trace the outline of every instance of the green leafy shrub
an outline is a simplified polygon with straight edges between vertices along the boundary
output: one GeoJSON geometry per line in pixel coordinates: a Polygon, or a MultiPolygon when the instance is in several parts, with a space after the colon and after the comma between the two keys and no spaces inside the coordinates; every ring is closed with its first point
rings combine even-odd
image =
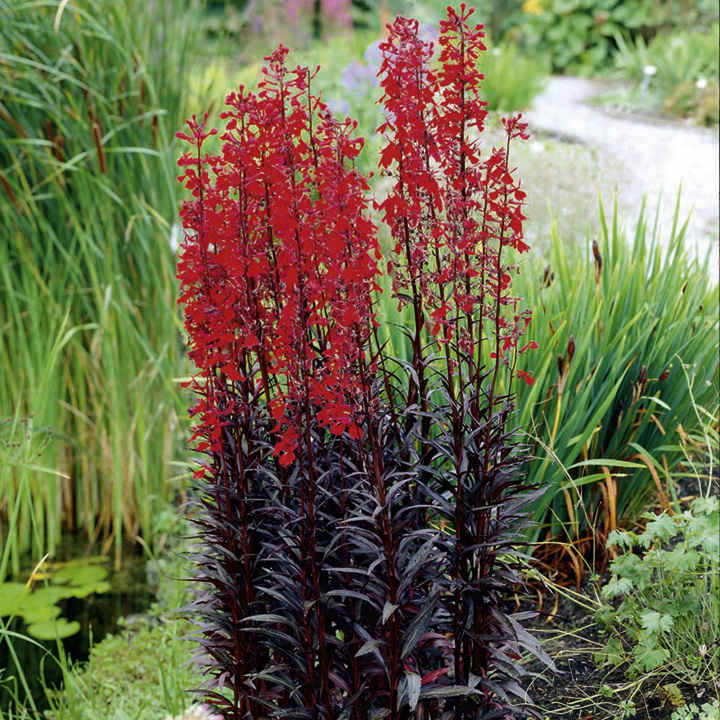
{"type": "Polygon", "coordinates": [[[616,36],[631,39],[642,37],[647,40],[663,29],[679,27],[703,26],[717,17],[717,1],[699,3],[686,0],[663,1],[657,0],[529,0],[523,5],[531,20],[522,32],[528,42],[544,49],[550,53],[553,69],[557,71],[597,72],[608,67],[616,48],[616,36]]]}
{"type": "Polygon", "coordinates": [[[542,47],[549,52],[553,69],[557,71],[582,71],[597,72],[608,65],[615,46],[614,35],[632,35],[650,31],[660,20],[656,2],[652,0],[544,0],[536,4],[538,12],[532,14],[527,33],[530,42],[542,47]]]}
{"type": "Polygon", "coordinates": [[[547,59],[541,56],[525,56],[514,43],[502,43],[495,45],[489,43],[490,50],[482,56],[480,68],[485,76],[483,83],[483,92],[489,110],[513,111],[527,108],[535,96],[541,91],[548,72],[547,59]]]}
{"type": "Polygon", "coordinates": [[[628,661],[628,675],[635,677],[651,672],[671,675],[685,683],[697,685],[720,678],[720,646],[716,643],[720,633],[720,576],[718,572],[720,529],[717,497],[701,496],[693,501],[690,509],[676,515],[647,513],[644,517],[649,521],[643,532],[613,531],[607,542],[621,553],[611,564],[611,577],[602,590],[602,597],[607,601],[598,612],[598,620],[605,626],[609,639],[603,651],[597,655],[598,661],[619,665],[628,661]]]}
{"type": "Polygon", "coordinates": [[[582,538],[600,540],[612,530],[639,517],[654,494],[668,504],[675,493],[667,475],[683,457],[682,434],[699,427],[685,373],[698,405],[709,405],[717,392],[718,359],[714,343],[718,330],[718,289],[711,284],[709,265],[689,256],[683,248],[685,228],[675,225],[664,243],[656,224],[649,232],[643,212],[639,215],[631,241],[615,214],[609,228],[601,205],[601,235],[598,242],[581,247],[563,240],[554,230],[549,265],[520,275],[517,293],[538,309],[528,332],[540,347],[525,354],[524,366],[536,378],[533,386],[517,386],[517,423],[535,437],[535,459],[530,462],[530,483],[550,489],[536,509],[536,520],[556,538],[566,532],[582,547],[582,538]]]}
{"type": "Polygon", "coordinates": [[[633,84],[630,99],[637,103],[664,109],[674,114],[692,117],[701,124],[718,123],[718,66],[720,62],[718,23],[714,23],[710,32],[676,32],[670,35],[658,35],[648,44],[639,36],[633,44],[617,37],[619,51],[615,57],[615,67],[619,74],[633,84]]]}

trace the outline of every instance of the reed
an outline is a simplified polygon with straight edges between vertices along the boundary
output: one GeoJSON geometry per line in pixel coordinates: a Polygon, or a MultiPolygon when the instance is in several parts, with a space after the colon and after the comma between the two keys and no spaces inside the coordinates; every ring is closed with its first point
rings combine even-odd
{"type": "Polygon", "coordinates": [[[170,463],[182,441],[178,429],[182,405],[174,381],[184,364],[176,302],[175,262],[168,240],[176,207],[174,132],[183,114],[185,69],[192,49],[188,10],[183,0],[76,0],[67,2],[0,0],[0,140],[0,167],[4,168],[0,197],[0,331],[0,420],[15,429],[25,428],[22,441],[33,463],[0,468],[0,547],[4,548],[0,575],[19,571],[24,553],[52,553],[64,529],[83,531],[90,541],[103,540],[120,562],[123,544],[139,535],[151,539],[153,512],[177,493],[170,463]]]}
{"type": "Polygon", "coordinates": [[[712,283],[709,258],[697,258],[685,248],[686,223],[680,225],[677,206],[672,227],[662,233],[656,216],[650,225],[642,209],[630,236],[621,225],[616,208],[609,219],[600,204],[601,233],[594,243],[588,237],[584,247],[568,243],[553,228],[550,264],[525,275],[521,292],[537,310],[531,333],[541,348],[528,356],[536,382],[530,388],[518,388],[517,421],[535,440],[535,459],[529,464],[532,482],[552,488],[534,516],[544,527],[535,534],[549,539],[567,535],[577,553],[587,552],[617,527],[631,525],[654,501],[667,508],[676,500],[671,473],[683,459],[682,439],[685,432],[695,432],[700,425],[692,403],[709,408],[718,392],[717,332],[718,287],[712,283]],[[558,472],[557,458],[569,472],[558,472]]]}

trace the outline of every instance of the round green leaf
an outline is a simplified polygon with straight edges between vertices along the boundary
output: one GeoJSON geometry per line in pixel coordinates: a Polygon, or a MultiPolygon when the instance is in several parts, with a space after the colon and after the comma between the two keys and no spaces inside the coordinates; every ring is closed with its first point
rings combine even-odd
{"type": "Polygon", "coordinates": [[[23,600],[30,592],[26,584],[14,582],[0,583],[0,617],[8,615],[14,615],[19,614],[19,609],[23,600]]]}
{"type": "Polygon", "coordinates": [[[106,568],[96,565],[69,565],[56,572],[53,577],[53,582],[57,584],[69,584],[73,586],[83,586],[94,585],[104,580],[108,574],[106,568]]]}
{"type": "Polygon", "coordinates": [[[68,621],[62,617],[57,619],[29,625],[28,630],[29,634],[39,640],[51,640],[67,638],[79,632],[80,628],[80,624],[75,621],[68,621]]]}
{"type": "Polygon", "coordinates": [[[29,608],[23,611],[22,615],[26,623],[31,624],[35,624],[46,623],[53,620],[59,616],[61,611],[57,605],[37,605],[39,606],[29,608]]]}

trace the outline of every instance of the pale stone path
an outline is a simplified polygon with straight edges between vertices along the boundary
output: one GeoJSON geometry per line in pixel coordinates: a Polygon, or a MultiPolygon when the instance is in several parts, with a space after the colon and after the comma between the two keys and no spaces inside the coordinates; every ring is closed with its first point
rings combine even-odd
{"type": "Polygon", "coordinates": [[[547,133],[583,144],[611,162],[620,171],[613,173],[610,190],[618,189],[620,206],[629,222],[633,222],[641,203],[643,195],[647,196],[648,209],[653,213],[662,193],[660,220],[663,236],[670,232],[677,189],[682,182],[680,216],[682,220],[692,211],[687,236],[687,244],[703,256],[710,249],[712,267],[718,272],[718,208],[720,200],[719,177],[719,151],[717,131],[691,125],[681,121],[615,113],[588,103],[589,99],[603,91],[603,86],[595,81],[572,77],[553,77],[525,116],[536,133],[547,133]]]}

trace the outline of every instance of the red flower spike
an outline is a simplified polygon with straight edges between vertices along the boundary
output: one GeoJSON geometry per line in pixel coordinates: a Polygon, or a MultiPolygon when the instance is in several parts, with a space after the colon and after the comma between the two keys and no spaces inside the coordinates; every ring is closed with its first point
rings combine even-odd
{"type": "Polygon", "coordinates": [[[244,412],[259,386],[275,423],[275,453],[281,466],[295,461],[307,399],[319,422],[332,433],[355,431],[352,417],[357,411],[360,363],[365,354],[373,317],[371,299],[380,254],[374,226],[369,218],[368,182],[352,167],[363,141],[352,136],[355,123],[336,121],[311,89],[313,75],[305,68],[290,70],[284,65],[288,50],[282,46],[268,56],[257,94],[241,88],[227,96],[220,154],[202,155],[203,142],[218,131],[205,129],[206,118],[188,120],[189,132],[177,135],[194,147],[178,161],[184,172],[181,178],[193,197],[182,205],[181,216],[186,233],[178,268],[190,354],[200,372],[197,435],[209,450],[219,447],[218,412],[244,412]]]}
{"type": "Polygon", "coordinates": [[[515,372],[520,379],[524,380],[527,385],[530,386],[534,384],[535,380],[530,374],[522,370],[519,369],[515,372]]]}
{"type": "MultiPolygon", "coordinates": [[[[496,348],[490,357],[508,363],[529,320],[529,311],[521,313],[522,319],[512,321],[517,301],[512,294],[513,252],[526,252],[529,248],[523,237],[523,204],[526,196],[509,165],[510,144],[530,137],[520,115],[503,119],[507,140],[505,147],[487,151],[480,140],[486,114],[481,85],[483,76],[477,69],[485,47],[483,25],[471,25],[472,9],[462,4],[459,10],[448,8],[447,19],[441,23],[437,62],[433,62],[433,46],[420,40],[418,22],[399,17],[389,26],[387,39],[381,44],[382,62],[379,75],[387,121],[379,128],[385,139],[379,164],[393,177],[392,188],[380,207],[394,239],[394,252],[388,263],[393,290],[401,306],[411,301],[415,310],[416,333],[427,318],[432,335],[444,347],[447,363],[464,367],[468,377],[478,374],[482,356],[480,345],[488,340],[496,348]]],[[[420,339],[414,342],[414,364],[419,368],[420,339]]]]}

